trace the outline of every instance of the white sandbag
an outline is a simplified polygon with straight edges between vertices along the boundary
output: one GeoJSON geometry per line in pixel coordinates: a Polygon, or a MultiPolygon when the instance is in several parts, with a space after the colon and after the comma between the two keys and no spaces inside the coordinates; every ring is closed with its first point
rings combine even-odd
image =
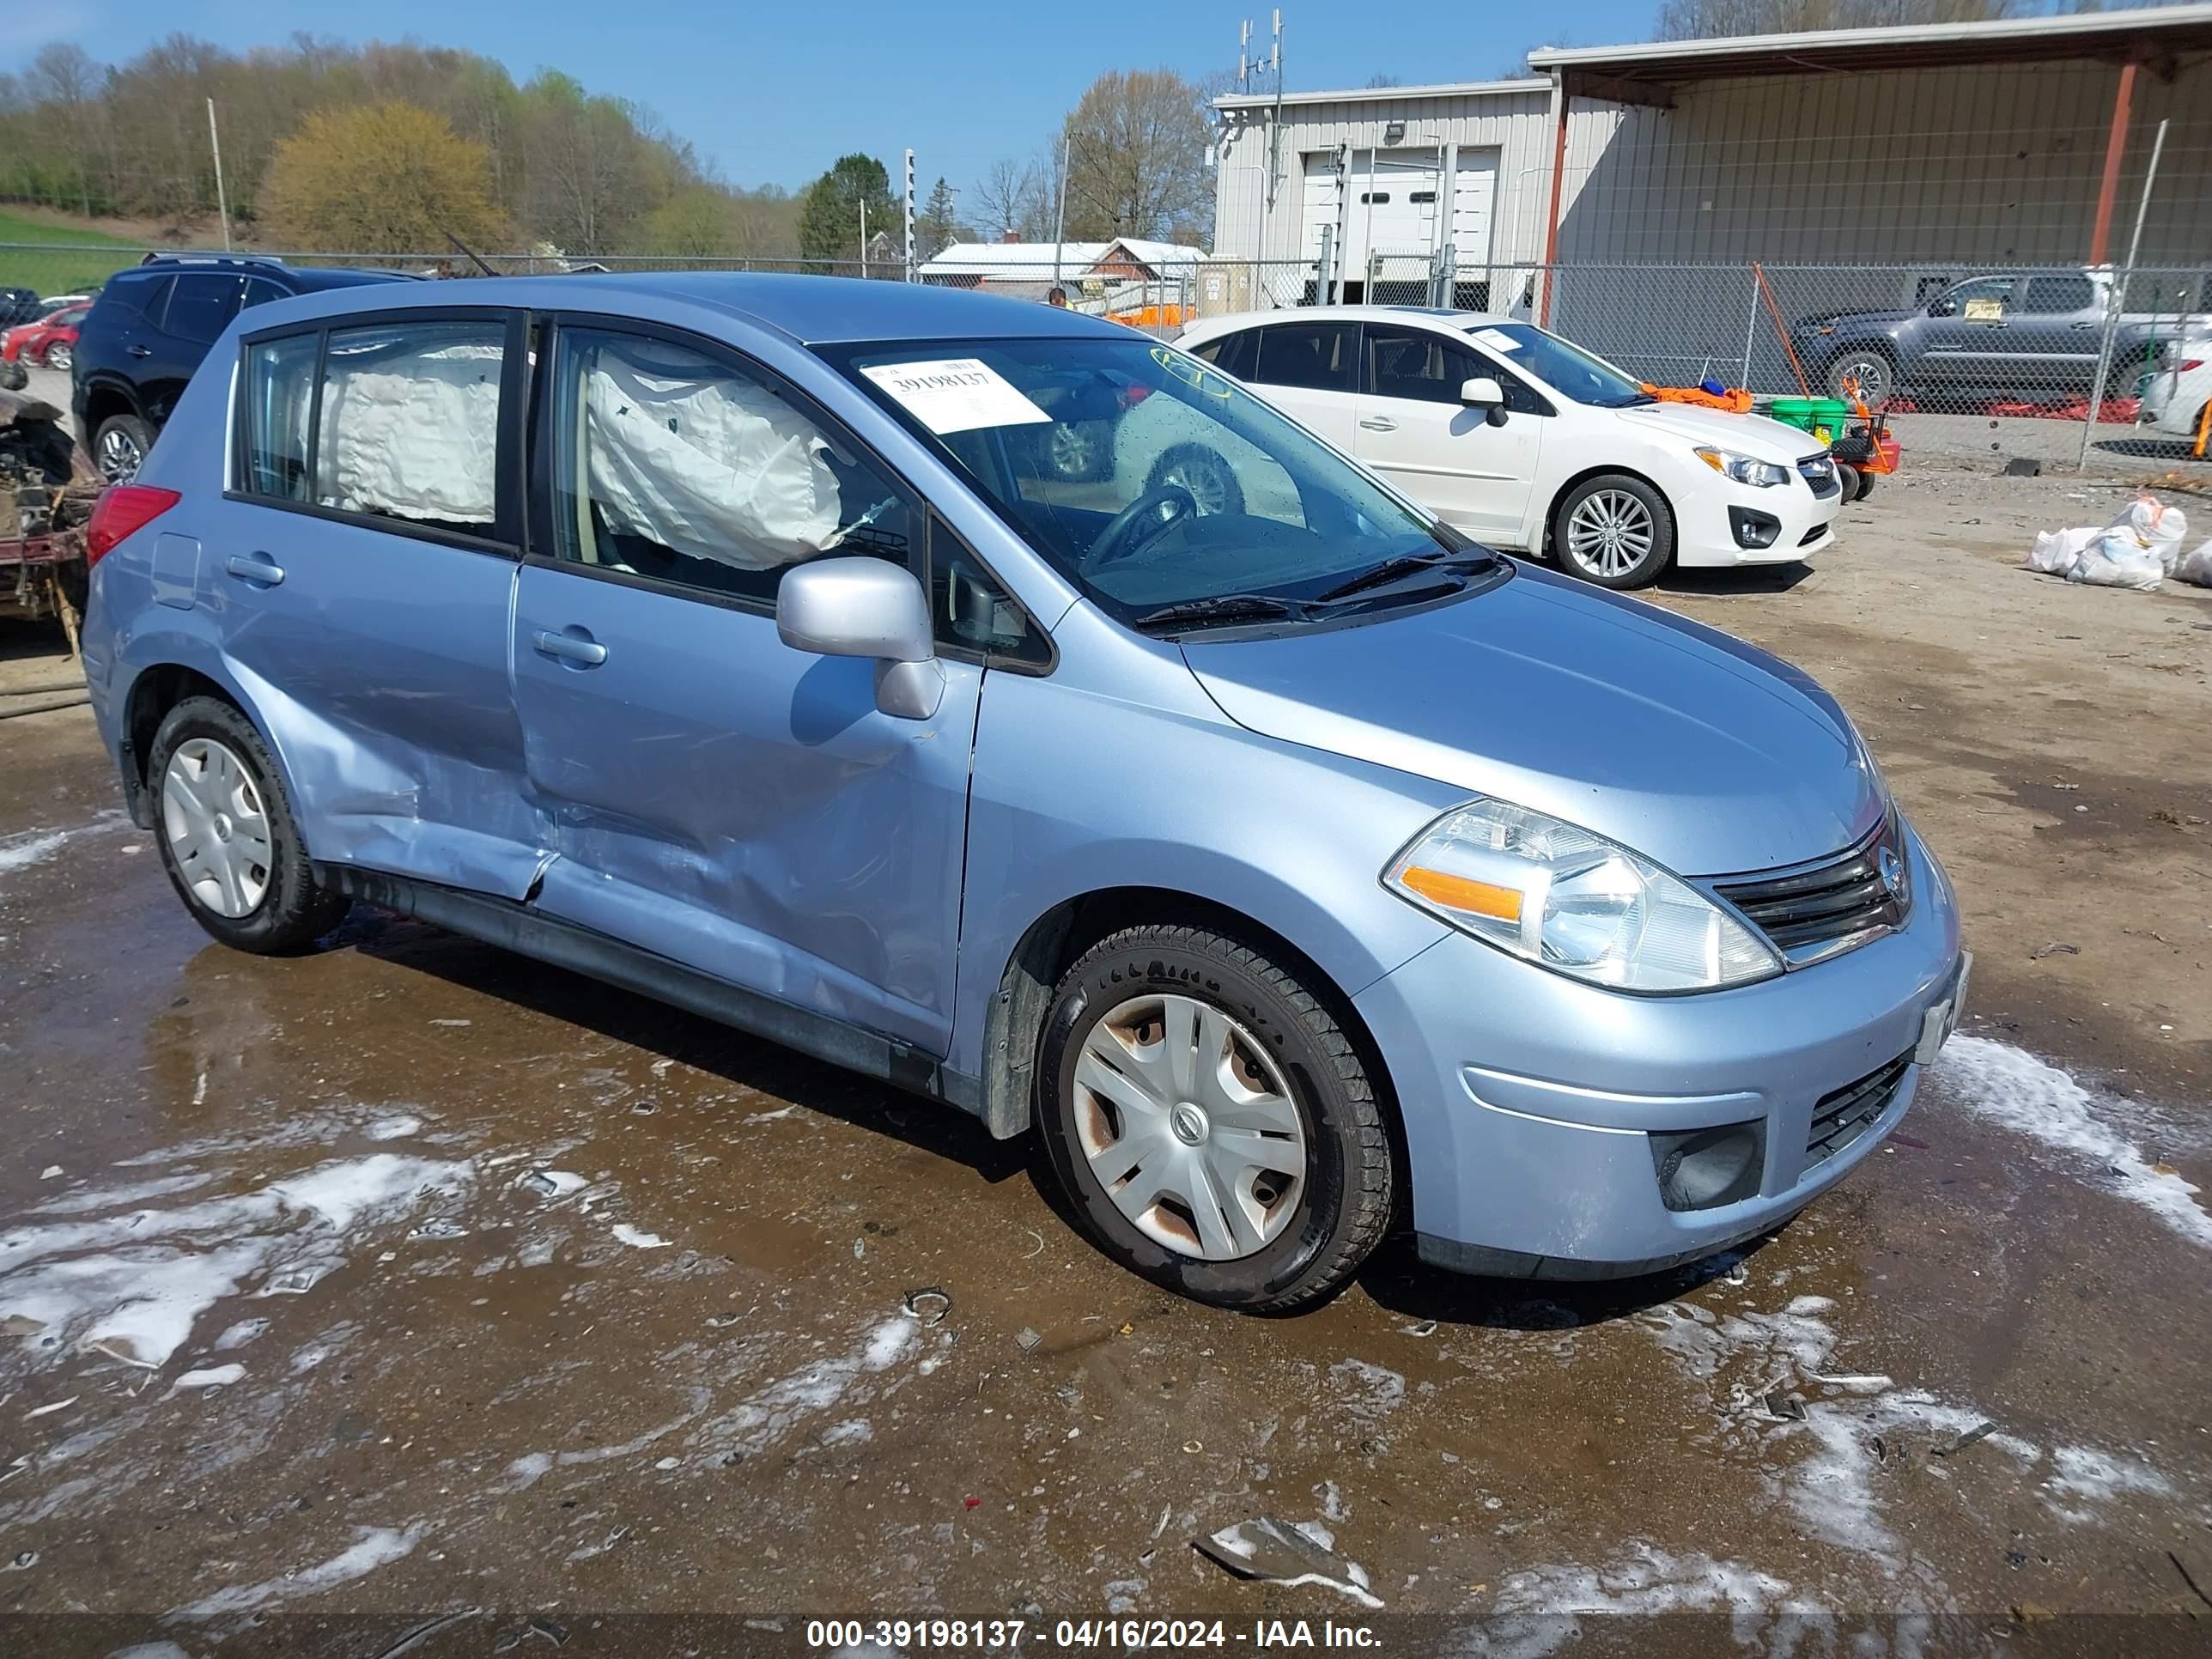
{"type": "Polygon", "coordinates": [[[2186,532],[2186,517],[2179,507],[2163,503],[2148,492],[2140,494],[2135,502],[2106,527],[2107,533],[2117,532],[2130,537],[2138,547],[2158,556],[2162,573],[2170,574],[2180,552],[2180,544],[2186,532]]]}
{"type": "Polygon", "coordinates": [[[2029,555],[2029,566],[2040,572],[2063,576],[2069,573],[2083,550],[2104,532],[2100,527],[2090,526],[2039,532],[2029,555]]]}
{"type": "Polygon", "coordinates": [[[357,366],[334,352],[325,374],[317,486],[322,504],[343,509],[487,526],[494,520],[501,349],[495,345],[448,344],[425,350],[383,349],[357,366]]]}
{"type": "Polygon", "coordinates": [[[679,552],[750,570],[769,569],[813,556],[836,544],[842,535],[839,481],[823,459],[827,447],[816,428],[770,392],[724,374],[691,380],[645,373],[602,346],[585,379],[591,495],[611,531],[643,536],[679,552]]]}
{"type": "Polygon", "coordinates": [[[2159,587],[2166,570],[2157,551],[2141,544],[2132,533],[2120,530],[2106,530],[2081,554],[2065,576],[2069,582],[2150,591],[2159,587]]]}
{"type": "Polygon", "coordinates": [[[2212,587],[2212,539],[2209,539],[2196,549],[2178,560],[2172,573],[2177,580],[2199,586],[2212,587]]]}

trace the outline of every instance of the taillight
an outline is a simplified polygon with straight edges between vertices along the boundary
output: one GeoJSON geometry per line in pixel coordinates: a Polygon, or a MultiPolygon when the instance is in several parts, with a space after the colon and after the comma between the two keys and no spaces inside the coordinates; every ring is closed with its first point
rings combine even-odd
{"type": "Polygon", "coordinates": [[[107,487],[98,495],[87,532],[87,561],[88,568],[128,537],[177,504],[182,498],[178,491],[140,484],[118,484],[107,487]]]}
{"type": "Polygon", "coordinates": [[[2199,359],[2185,360],[2179,365],[2179,371],[2185,372],[2196,370],[2203,367],[2204,360],[2199,359]]]}

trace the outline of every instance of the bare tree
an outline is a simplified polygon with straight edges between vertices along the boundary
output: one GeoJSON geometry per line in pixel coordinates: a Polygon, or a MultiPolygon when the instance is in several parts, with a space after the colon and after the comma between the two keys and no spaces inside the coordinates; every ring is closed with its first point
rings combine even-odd
{"type": "Polygon", "coordinates": [[[979,232],[995,238],[1009,231],[1027,231],[1033,222],[1041,182],[1036,165],[1003,158],[994,162],[970,190],[979,232]]]}
{"type": "Polygon", "coordinates": [[[1659,39],[1682,40],[1832,29],[1997,20],[2022,15],[2022,0],[1662,0],[1656,23],[1659,39]]]}

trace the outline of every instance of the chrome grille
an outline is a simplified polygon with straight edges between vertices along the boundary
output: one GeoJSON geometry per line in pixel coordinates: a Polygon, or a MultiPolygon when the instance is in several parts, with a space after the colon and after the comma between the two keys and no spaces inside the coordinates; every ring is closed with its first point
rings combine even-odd
{"type": "Polygon", "coordinates": [[[1898,822],[1891,814],[1850,849],[1830,861],[1801,870],[1755,878],[1716,882],[1713,888],[1762,931],[1792,968],[1836,954],[1902,924],[1911,903],[1905,851],[1898,822]]]}
{"type": "Polygon", "coordinates": [[[1908,1052],[1862,1079],[1823,1097],[1816,1105],[1808,1133],[1805,1165],[1808,1170],[1850,1146],[1876,1121],[1892,1102],[1913,1056],[1908,1052]]]}

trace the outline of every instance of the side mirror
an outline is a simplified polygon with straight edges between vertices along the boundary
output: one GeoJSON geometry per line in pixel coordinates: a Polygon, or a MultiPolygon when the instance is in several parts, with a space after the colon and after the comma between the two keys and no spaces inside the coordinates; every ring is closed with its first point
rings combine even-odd
{"type": "Polygon", "coordinates": [[[1460,400],[1463,404],[1470,406],[1503,406],[1505,394],[1496,378],[1483,376],[1466,380],[1460,389],[1460,400]]]}
{"type": "Polygon", "coordinates": [[[1955,303],[1948,298],[1939,298],[1928,305],[1927,314],[1932,318],[1944,318],[1954,314],[1956,309],[1955,303]]]}
{"type": "Polygon", "coordinates": [[[879,711],[899,719],[929,720],[942,699],[945,677],[936,658],[929,608],[919,581],[903,567],[872,557],[841,556],[805,562],[787,572],[779,588],[775,617],[781,642],[794,649],[823,655],[872,659],[876,662],[876,702],[879,711]]]}

